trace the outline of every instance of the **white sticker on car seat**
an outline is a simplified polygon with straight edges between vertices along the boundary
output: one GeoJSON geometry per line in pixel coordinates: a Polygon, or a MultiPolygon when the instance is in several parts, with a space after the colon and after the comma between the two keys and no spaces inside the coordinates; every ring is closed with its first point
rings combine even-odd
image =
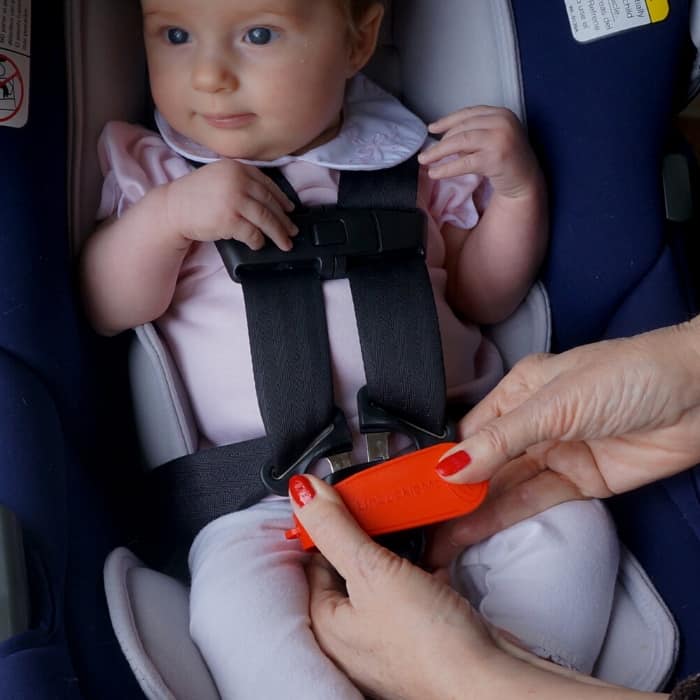
{"type": "Polygon", "coordinates": [[[565,0],[572,32],[575,39],[579,42],[584,43],[605,38],[624,31],[641,28],[665,20],[670,13],[669,0],[565,0]]]}
{"type": "Polygon", "coordinates": [[[0,0],[0,126],[23,127],[28,119],[31,27],[31,0],[0,0]]]}

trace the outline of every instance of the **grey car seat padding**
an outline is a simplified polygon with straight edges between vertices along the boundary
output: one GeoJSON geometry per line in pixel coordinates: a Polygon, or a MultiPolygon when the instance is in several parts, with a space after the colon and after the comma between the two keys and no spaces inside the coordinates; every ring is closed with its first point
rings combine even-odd
{"type": "MultiPolygon", "coordinates": [[[[145,693],[150,700],[219,700],[219,694],[210,675],[195,646],[186,633],[189,616],[187,588],[180,582],[147,567],[127,549],[119,548],[110,555],[105,566],[105,584],[110,613],[117,637],[145,693]]],[[[674,621],[635,558],[623,547],[610,627],[593,675],[602,680],[639,690],[652,691],[664,686],[677,654],[677,633],[674,621]]]]}

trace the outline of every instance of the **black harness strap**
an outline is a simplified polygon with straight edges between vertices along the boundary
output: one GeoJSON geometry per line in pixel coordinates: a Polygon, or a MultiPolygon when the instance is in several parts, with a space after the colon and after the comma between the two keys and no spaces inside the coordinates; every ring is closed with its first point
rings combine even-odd
{"type": "Polygon", "coordinates": [[[136,547],[140,555],[154,567],[182,578],[187,578],[186,564],[189,547],[198,532],[216,517],[244,508],[257,502],[269,493],[260,480],[260,470],[271,458],[268,440],[261,438],[215,448],[202,450],[159,466],[148,473],[144,492],[145,500],[142,507],[143,535],[136,547]]]}
{"type": "Polygon", "coordinates": [[[332,422],[334,412],[332,370],[321,280],[313,270],[294,270],[281,272],[265,272],[241,275],[257,396],[273,461],[280,467],[291,463],[303,452],[323,428],[332,422]]]}
{"type": "MultiPolygon", "coordinates": [[[[270,458],[279,466],[290,464],[303,452],[318,434],[321,428],[330,424],[334,414],[332,370],[321,280],[314,270],[290,270],[241,275],[257,398],[270,447],[270,458]]],[[[277,168],[263,170],[296,206],[296,213],[305,209],[295,190],[277,168]]]]}
{"type": "MultiPolygon", "coordinates": [[[[370,261],[348,270],[358,326],[370,401],[432,433],[439,434],[444,430],[446,402],[443,359],[438,322],[428,270],[422,256],[412,255],[399,259],[370,261]]],[[[379,171],[342,173],[339,189],[339,201],[347,208],[373,207],[378,208],[415,209],[418,183],[418,163],[415,157],[389,170],[379,171]]]]}
{"type": "Polygon", "coordinates": [[[438,325],[430,283],[424,262],[416,257],[410,259],[371,264],[350,270],[348,274],[353,296],[367,381],[368,399],[389,412],[437,435],[444,431],[446,402],[443,363],[438,325]]]}
{"type": "Polygon", "coordinates": [[[413,157],[408,160],[388,169],[369,171],[341,171],[338,192],[338,204],[344,208],[371,209],[397,209],[414,210],[416,206],[418,183],[419,164],[417,158],[413,157]]]}

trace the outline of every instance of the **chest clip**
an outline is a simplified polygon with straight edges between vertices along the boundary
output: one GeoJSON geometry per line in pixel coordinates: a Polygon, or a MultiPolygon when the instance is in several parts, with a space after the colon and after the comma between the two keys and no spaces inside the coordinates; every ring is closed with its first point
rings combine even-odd
{"type": "Polygon", "coordinates": [[[264,271],[285,271],[299,269],[315,269],[323,281],[346,277],[348,267],[363,260],[403,255],[424,255],[426,216],[420,209],[359,209],[328,206],[303,209],[290,217],[299,228],[299,233],[294,237],[292,251],[282,251],[269,240],[261,250],[251,250],[246,244],[233,240],[216,241],[216,246],[233,281],[240,283],[242,274],[264,271]]]}

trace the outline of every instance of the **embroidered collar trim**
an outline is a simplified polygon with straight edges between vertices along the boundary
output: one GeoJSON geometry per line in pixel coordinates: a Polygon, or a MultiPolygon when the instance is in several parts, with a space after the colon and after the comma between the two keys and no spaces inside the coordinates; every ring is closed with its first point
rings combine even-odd
{"type": "MultiPolygon", "coordinates": [[[[360,74],[349,81],[344,108],[344,118],[340,133],[330,141],[300,155],[287,155],[272,161],[239,160],[244,163],[265,167],[282,166],[295,161],[308,162],[339,170],[377,170],[391,167],[409,159],[421,149],[427,137],[427,127],[397,99],[364,76],[360,74]]],[[[155,116],[156,124],[164,141],[177,153],[190,160],[202,163],[209,163],[221,159],[217,154],[189,139],[172,128],[157,110],[155,116]]]]}

